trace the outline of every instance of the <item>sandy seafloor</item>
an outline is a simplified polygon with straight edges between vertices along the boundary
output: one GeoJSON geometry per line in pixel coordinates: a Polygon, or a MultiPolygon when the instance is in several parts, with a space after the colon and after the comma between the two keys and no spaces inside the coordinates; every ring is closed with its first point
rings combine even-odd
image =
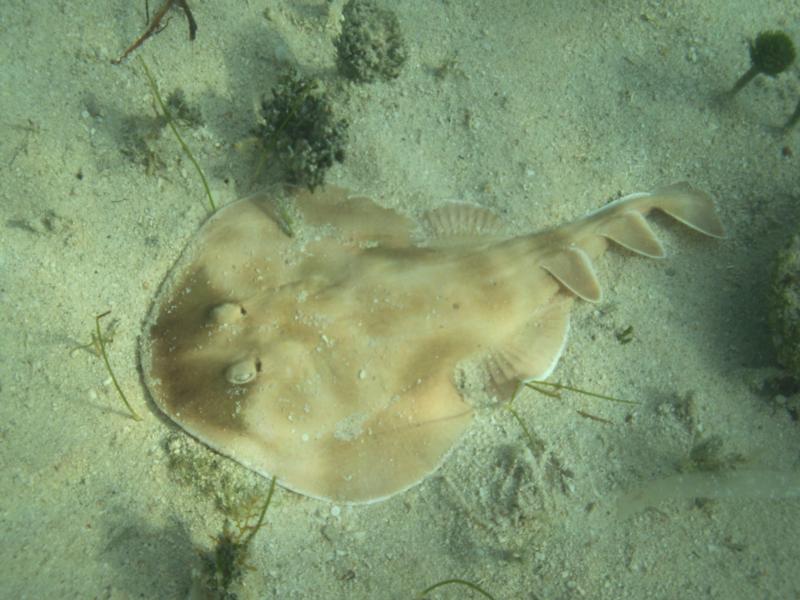
{"type": "MultiPolygon", "coordinates": [[[[203,111],[204,127],[183,130],[221,206],[262,184],[246,140],[256,121],[258,104],[285,62],[325,79],[351,132],[347,158],[327,180],[371,195],[381,204],[414,215],[454,198],[477,203],[503,214],[514,231],[534,231],[577,217],[619,195],[685,179],[714,195],[730,235],[726,241],[708,240],[662,218],[655,222],[670,257],[659,262],[612,250],[597,265],[606,296],[601,304],[576,306],[569,345],[552,379],[641,402],[632,407],[571,395],[559,401],[529,392],[515,406],[538,442],[533,449],[508,411],[484,409],[439,471],[409,491],[370,506],[336,506],[280,489],[253,544],[240,598],[409,598],[438,579],[461,578],[479,583],[497,599],[642,598],[800,598],[799,426],[779,404],[758,389],[776,365],[766,322],[766,299],[774,254],[796,228],[800,214],[800,129],[782,137],[776,133],[800,96],[800,68],[773,80],[760,77],[725,108],[713,102],[748,66],[747,41],[764,28],[785,28],[800,43],[800,5],[788,1],[670,2],[592,2],[464,1],[402,3],[397,9],[410,56],[399,80],[357,87],[338,80],[333,51],[339,2],[267,0],[191,1],[200,32],[191,44],[180,12],[140,50],[165,94],[179,87],[203,111]],[[618,496],[685,466],[691,448],[711,438],[722,441],[722,457],[742,456],[738,469],[786,481],[786,487],[708,500],[669,498],[623,519],[616,510],[618,496]],[[633,340],[621,345],[616,334],[633,325],[633,340]],[[609,424],[580,416],[579,410],[603,417],[609,424]]],[[[147,397],[137,363],[138,338],[158,285],[207,214],[201,183],[167,129],[150,144],[156,159],[149,169],[129,151],[131,123],[154,117],[152,98],[136,59],[118,67],[109,64],[144,28],[144,2],[2,1],[0,17],[0,598],[183,598],[191,588],[200,550],[208,549],[225,520],[209,493],[175,479],[164,447],[176,430],[147,397]],[[137,424],[125,414],[100,360],[77,345],[88,343],[96,314],[110,309],[118,327],[108,351],[121,384],[144,420],[137,424]]],[[[464,588],[450,587],[430,594],[437,599],[478,597],[464,588]]]]}

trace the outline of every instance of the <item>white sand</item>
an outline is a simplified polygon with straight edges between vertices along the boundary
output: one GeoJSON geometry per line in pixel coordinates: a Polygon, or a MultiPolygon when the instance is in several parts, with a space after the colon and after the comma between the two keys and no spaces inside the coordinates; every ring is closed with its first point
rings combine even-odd
{"type": "MultiPolygon", "coordinates": [[[[516,407],[545,450],[533,458],[521,430],[507,411],[483,412],[438,475],[387,502],[361,507],[336,507],[280,490],[253,545],[243,598],[407,598],[436,581],[456,577],[478,582],[497,598],[792,598],[800,595],[798,498],[723,497],[702,506],[680,498],[619,521],[614,498],[656,477],[670,477],[696,440],[720,435],[726,452],[749,458],[748,469],[797,474],[800,445],[799,426],[752,389],[774,361],[765,321],[765,300],[773,254],[797,225],[800,198],[800,129],[782,139],[772,130],[789,116],[800,94],[800,69],[772,80],[759,77],[724,111],[711,102],[748,67],[746,40],[765,28],[786,28],[800,43],[800,5],[782,0],[714,2],[507,2],[415,2],[398,9],[411,51],[401,79],[337,92],[341,114],[352,121],[348,159],[330,172],[329,181],[371,194],[381,203],[413,214],[455,197],[495,208],[520,231],[535,230],[580,216],[613,196],[685,179],[715,195],[731,236],[726,242],[708,241],[660,218],[657,224],[671,255],[660,263],[611,251],[599,267],[607,299],[597,307],[582,304],[574,315],[571,340],[553,379],[642,402],[635,408],[572,396],[562,402],[528,393],[516,407]],[[675,404],[691,391],[695,413],[687,418],[675,404]],[[456,67],[441,81],[431,71],[452,57],[456,67]],[[633,342],[622,346],[614,333],[633,325],[633,342]],[[610,420],[612,426],[579,416],[576,408],[610,420]]],[[[153,116],[151,96],[136,59],[118,67],[109,64],[143,28],[143,2],[4,2],[0,14],[0,232],[0,596],[7,598],[180,598],[187,594],[200,550],[219,532],[223,518],[206,495],[170,476],[164,442],[173,428],[148,401],[137,370],[137,337],[158,284],[206,215],[201,183],[167,130],[153,146],[165,164],[149,174],[122,153],[126,117],[153,116]],[[119,323],[109,354],[121,383],[144,422],[128,419],[98,358],[72,348],[89,341],[94,315],[110,309],[119,323]]],[[[202,109],[207,127],[186,133],[221,205],[251,191],[253,163],[249,154],[233,147],[254,125],[258,100],[275,81],[277,57],[334,80],[333,25],[325,0],[191,1],[200,29],[192,45],[181,13],[140,50],[165,94],[179,86],[202,109]]],[[[464,589],[444,588],[435,598],[469,598],[464,589]]]]}

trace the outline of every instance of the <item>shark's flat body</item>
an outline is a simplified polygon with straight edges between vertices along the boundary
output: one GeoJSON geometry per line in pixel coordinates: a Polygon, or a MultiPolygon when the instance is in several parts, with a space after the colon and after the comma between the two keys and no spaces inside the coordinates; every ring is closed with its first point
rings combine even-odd
{"type": "Polygon", "coordinates": [[[186,249],[159,293],[143,337],[142,356],[147,384],[157,405],[184,429],[218,451],[300,493],[342,502],[372,502],[406,489],[434,471],[468,425],[474,412],[454,384],[454,373],[460,361],[477,359],[484,365],[488,383],[504,391],[525,380],[546,378],[554,368],[566,342],[570,308],[575,297],[596,302],[602,294],[592,264],[612,241],[644,256],[661,257],[664,251],[643,216],[657,208],[702,233],[719,238],[724,233],[709,196],[682,184],[618,200],[574,223],[543,233],[507,238],[499,234],[497,220],[487,211],[466,205],[449,205],[425,216],[429,237],[414,236],[421,224],[335,187],[297,194],[289,208],[279,208],[273,196],[259,195],[229,205],[211,217],[186,249]]]}

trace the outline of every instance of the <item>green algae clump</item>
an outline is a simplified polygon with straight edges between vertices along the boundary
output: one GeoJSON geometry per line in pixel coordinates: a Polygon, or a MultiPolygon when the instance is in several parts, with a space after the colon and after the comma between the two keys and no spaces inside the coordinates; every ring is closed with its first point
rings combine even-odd
{"type": "Polygon", "coordinates": [[[787,34],[781,31],[765,31],[758,34],[754,42],[750,42],[749,49],[751,66],[746,73],[739,78],[730,92],[730,96],[735,95],[760,73],[771,77],[775,77],[786,70],[795,61],[796,53],[792,40],[787,34]]]}
{"type": "Polygon", "coordinates": [[[289,183],[306,186],[312,191],[323,184],[326,172],[333,164],[344,160],[348,125],[347,121],[334,118],[332,101],[317,78],[303,77],[296,70],[292,69],[281,76],[277,84],[272,90],[272,97],[262,101],[261,112],[262,122],[257,133],[265,149],[274,154],[285,170],[289,183]]]}
{"type": "Polygon", "coordinates": [[[335,41],[339,71],[347,78],[360,83],[372,82],[378,80],[386,81],[397,78],[407,56],[406,48],[397,17],[394,13],[378,7],[369,0],[350,0],[343,9],[343,22],[341,34],[335,41]]]}

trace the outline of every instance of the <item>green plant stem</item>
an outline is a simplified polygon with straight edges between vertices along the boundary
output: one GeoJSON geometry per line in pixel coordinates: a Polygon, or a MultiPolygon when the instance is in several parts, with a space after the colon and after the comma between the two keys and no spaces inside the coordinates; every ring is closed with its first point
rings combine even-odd
{"type": "Polygon", "coordinates": [[[262,525],[268,508],[271,502],[274,492],[276,484],[276,476],[273,475],[271,482],[269,491],[266,500],[259,517],[258,521],[242,544],[242,546],[247,546],[258,531],[262,525]]]}
{"type": "Polygon", "coordinates": [[[420,593],[417,600],[424,598],[425,595],[437,588],[452,584],[459,584],[467,587],[481,594],[485,597],[494,600],[493,596],[484,590],[478,585],[465,580],[455,578],[438,582],[427,588],[420,593]]]}
{"type": "Polygon", "coordinates": [[[743,75],[739,78],[729,93],[730,97],[736,94],[743,88],[760,72],[758,68],[754,66],[750,66],[752,67],[743,75]]]}
{"type": "Polygon", "coordinates": [[[145,62],[140,55],[139,59],[147,79],[152,92],[164,115],[170,128],[181,146],[184,152],[191,162],[200,176],[212,213],[216,212],[216,206],[206,178],[201,168],[187,145],[183,139],[174,123],[171,114],[162,99],[155,80],[145,62]]]}
{"type": "Polygon", "coordinates": [[[549,386],[558,390],[563,390],[570,391],[597,398],[614,402],[634,405],[639,404],[639,402],[621,399],[589,391],[559,383],[535,380],[535,381],[524,382],[524,386],[549,396],[554,396],[554,393],[540,389],[536,386],[549,386]]]}
{"type": "Polygon", "coordinates": [[[108,315],[110,311],[96,316],[96,339],[98,350],[105,364],[107,370],[120,397],[130,412],[133,418],[137,421],[141,421],[142,417],[134,410],[128,401],[111,367],[106,350],[100,326],[100,320],[104,317],[108,315]]]}
{"type": "Polygon", "coordinates": [[[536,446],[535,441],[528,428],[524,421],[513,407],[511,402],[509,402],[506,407],[515,419],[523,431],[528,440],[530,451],[535,454],[535,450],[536,446]]]}

